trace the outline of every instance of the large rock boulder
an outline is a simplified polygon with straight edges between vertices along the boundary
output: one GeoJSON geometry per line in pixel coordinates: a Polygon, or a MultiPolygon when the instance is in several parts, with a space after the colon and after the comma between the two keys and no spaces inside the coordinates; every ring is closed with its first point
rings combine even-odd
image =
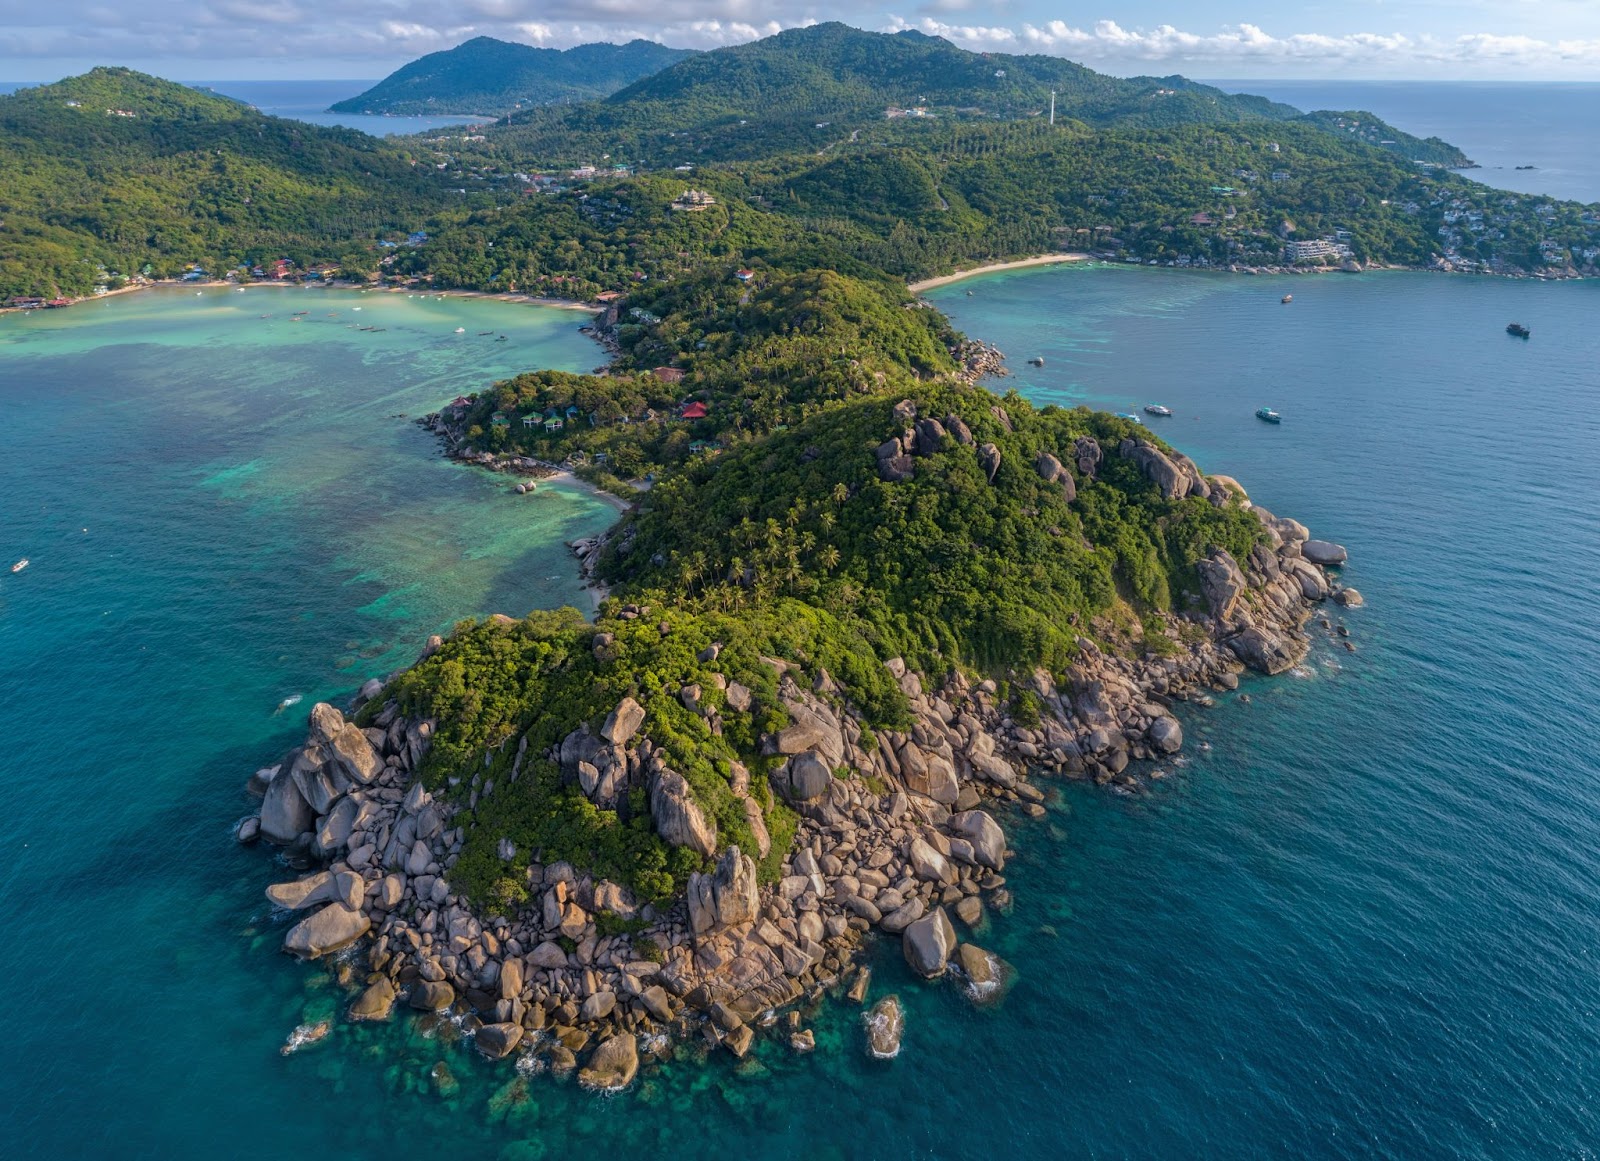
{"type": "Polygon", "coordinates": [[[915,971],[926,978],[934,978],[944,973],[957,942],[954,930],[943,907],[939,907],[906,927],[902,935],[903,952],[908,965],[915,971]]]}
{"type": "Polygon", "coordinates": [[[351,1005],[348,1014],[352,1021],[358,1022],[387,1020],[391,1014],[396,997],[395,989],[387,976],[379,975],[361,994],[351,1005]]]}
{"type": "Polygon", "coordinates": [[[1041,450],[1035,461],[1036,472],[1046,483],[1056,483],[1060,485],[1066,502],[1071,503],[1076,499],[1076,491],[1075,482],[1070,472],[1055,455],[1041,450]]]}
{"type": "Polygon", "coordinates": [[[977,455],[979,465],[985,473],[988,480],[992,484],[1002,460],[1002,456],[999,448],[994,443],[984,443],[977,448],[977,455]]]}
{"type": "Polygon", "coordinates": [[[624,697],[607,718],[601,729],[601,737],[611,744],[625,747],[632,739],[642,724],[645,716],[645,709],[631,697],[624,697]]]}
{"type": "Polygon", "coordinates": [[[1182,499],[1189,495],[1194,481],[1191,475],[1158,449],[1144,440],[1129,438],[1119,444],[1119,454],[1133,463],[1147,479],[1156,484],[1167,500],[1182,499]]]}
{"type": "Polygon", "coordinates": [[[1301,554],[1307,560],[1317,565],[1328,566],[1340,565],[1347,561],[1347,550],[1342,546],[1329,541],[1314,539],[1306,539],[1301,545],[1301,554]]]}
{"type": "Polygon", "coordinates": [[[319,871],[294,881],[270,884],[265,890],[266,897],[275,905],[290,910],[297,910],[333,900],[334,877],[327,871],[319,871]]]}
{"type": "Polygon", "coordinates": [[[409,996],[410,1007],[419,1011],[432,1012],[445,1010],[455,1002],[455,991],[450,983],[442,981],[419,981],[413,984],[409,996]]]}
{"type": "Polygon", "coordinates": [[[899,1054],[904,1028],[904,1014],[897,996],[890,995],[877,1002],[863,1017],[867,1032],[867,1047],[870,1055],[878,1059],[892,1059],[899,1054]]]}
{"type": "Polygon", "coordinates": [[[1079,470],[1089,480],[1095,480],[1097,470],[1103,458],[1103,452],[1097,441],[1089,436],[1081,436],[1076,439],[1073,450],[1073,455],[1079,470]]]}
{"type": "Polygon", "coordinates": [[[677,772],[664,768],[651,779],[650,790],[651,813],[658,835],[671,845],[688,847],[707,857],[715,853],[717,834],[714,824],[699,807],[686,780],[677,772]]]}
{"type": "Polygon", "coordinates": [[[911,839],[907,849],[907,861],[912,874],[919,880],[934,883],[942,883],[953,878],[948,859],[928,843],[924,838],[918,836],[911,839]]]}
{"type": "Polygon", "coordinates": [[[777,787],[785,798],[792,803],[814,801],[826,793],[833,779],[832,773],[825,761],[815,752],[807,751],[793,756],[777,776],[777,787]]]}
{"type": "Polygon", "coordinates": [[[971,446],[974,442],[974,438],[969,427],[961,417],[952,413],[945,417],[943,423],[950,436],[962,445],[971,446]]]}
{"type": "Polygon", "coordinates": [[[366,933],[371,927],[370,918],[362,911],[349,909],[341,901],[328,904],[298,923],[285,935],[284,949],[303,958],[314,959],[346,947],[366,933]]]}
{"type": "Polygon", "coordinates": [[[1161,715],[1154,718],[1147,730],[1147,736],[1153,749],[1162,754],[1169,754],[1177,752],[1183,744],[1183,735],[1181,725],[1175,718],[1169,715],[1161,715]]]}
{"type": "Polygon", "coordinates": [[[974,861],[980,865],[999,871],[1003,869],[1005,854],[1005,837],[1001,828],[991,815],[981,809],[955,813],[950,820],[950,828],[953,833],[967,840],[972,845],[974,861]]]}
{"type": "Polygon", "coordinates": [[[932,456],[943,449],[947,435],[946,428],[937,420],[930,417],[916,421],[912,450],[915,455],[924,458],[932,456]]]}
{"type": "Polygon", "coordinates": [[[302,835],[311,833],[316,826],[317,814],[306,800],[296,783],[290,769],[291,763],[286,761],[267,787],[261,810],[261,832],[268,840],[281,845],[295,843],[302,835]]]}
{"type": "Polygon", "coordinates": [[[329,761],[345,774],[351,781],[365,785],[371,783],[383,769],[383,760],[362,730],[353,723],[346,722],[334,737],[324,743],[323,750],[329,761]]]}
{"type": "Polygon", "coordinates": [[[1293,667],[1304,655],[1306,647],[1278,633],[1256,626],[1251,626],[1226,641],[1227,646],[1240,660],[1253,669],[1268,675],[1281,673],[1293,667]]]}
{"type": "Polygon", "coordinates": [[[481,1025],[477,1030],[474,1037],[476,1046],[481,1053],[491,1059],[499,1060],[510,1054],[522,1040],[523,1028],[519,1023],[501,1022],[481,1025]]]}
{"type": "Polygon", "coordinates": [[[1208,557],[1197,562],[1195,566],[1200,579],[1201,587],[1213,617],[1225,623],[1233,620],[1239,611],[1239,601],[1248,584],[1235,559],[1225,549],[1216,549],[1208,557]]]}
{"type": "Polygon", "coordinates": [[[713,872],[708,874],[696,872],[690,875],[687,896],[692,931],[697,935],[725,927],[753,922],[759,914],[759,884],[754,860],[742,853],[737,845],[730,845],[719,859],[713,872]]]}
{"type": "Polygon", "coordinates": [[[319,853],[325,857],[331,857],[346,847],[355,826],[361,805],[352,797],[343,797],[336,802],[327,814],[320,819],[315,834],[315,845],[319,853]]]}
{"type": "Polygon", "coordinates": [[[636,1037],[631,1033],[622,1033],[603,1041],[594,1051],[588,1063],[579,1073],[579,1082],[586,1088],[604,1091],[615,1091],[625,1088],[636,1076],[639,1064],[636,1037]]]}

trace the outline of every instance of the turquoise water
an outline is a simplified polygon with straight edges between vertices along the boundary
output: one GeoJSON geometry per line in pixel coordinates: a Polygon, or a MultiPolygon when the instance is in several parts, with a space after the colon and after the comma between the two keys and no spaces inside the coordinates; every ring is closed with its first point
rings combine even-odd
{"type": "Polygon", "coordinates": [[[906,1049],[895,1062],[866,1061],[852,1008],[816,1013],[819,1052],[802,1059],[764,1043],[754,1064],[675,1062],[614,1099],[478,1062],[440,1030],[411,1021],[334,1035],[288,1059],[277,1051],[293,1025],[343,1007],[325,973],[284,959],[259,889],[282,870],[230,842],[244,775],[290,741],[300,721],[270,711],[289,692],[329,697],[412,655],[424,634],[462,614],[581,600],[558,540],[603,525],[608,513],[577,494],[508,498],[502,480],[438,463],[422,433],[399,418],[518,365],[592,365],[574,317],[497,304],[298,292],[138,296],[0,324],[0,512],[4,552],[35,560],[19,578],[0,574],[0,692],[10,745],[0,820],[5,1041],[13,1067],[0,1127],[22,1155],[63,1157],[410,1156],[429,1150],[517,1161],[595,1147],[655,1156],[1238,1158],[1583,1158],[1595,1155],[1600,907],[1595,901],[1600,638],[1591,609],[1600,527],[1594,515],[1598,288],[1398,275],[1270,280],[1135,269],[1052,269],[972,280],[934,293],[965,330],[1000,343],[1018,373],[1004,383],[1045,402],[1172,406],[1163,431],[1210,470],[1236,474],[1262,503],[1348,545],[1369,608],[1345,614],[1358,654],[1319,645],[1303,671],[1186,715],[1190,759],[1139,798],[1053,785],[1049,820],[1012,826],[1016,907],[979,936],[1018,967],[1017,985],[1000,1007],[977,1011],[952,988],[908,981],[891,946],[876,954],[879,985],[908,1001],[906,1049]],[[394,312],[381,335],[345,330],[353,306],[394,312]],[[302,304],[344,317],[314,326],[282,321],[302,304]],[[427,1075],[444,1060],[460,1084],[440,1097],[427,1075]],[[515,351],[475,345],[488,328],[514,334],[515,351]],[[1278,429],[1250,417],[1265,402],[1286,416],[1278,429]],[[1512,318],[1534,328],[1528,344],[1503,335],[1512,318]]]}

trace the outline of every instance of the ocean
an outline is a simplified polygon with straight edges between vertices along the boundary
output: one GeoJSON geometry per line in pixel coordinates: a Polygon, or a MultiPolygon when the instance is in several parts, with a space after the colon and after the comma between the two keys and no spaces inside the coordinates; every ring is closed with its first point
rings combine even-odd
{"type": "Polygon", "coordinates": [[[1513,83],[1509,82],[1355,81],[1303,80],[1218,80],[1209,82],[1231,92],[1255,93],[1306,110],[1368,110],[1399,129],[1419,137],[1437,136],[1463,149],[1481,168],[1462,171],[1468,177],[1497,188],[1593,203],[1600,201],[1600,82],[1513,83]]]}
{"type": "Polygon", "coordinates": [[[910,979],[892,942],[876,948],[874,995],[901,994],[909,1023],[899,1059],[868,1061],[854,1007],[807,1012],[820,1047],[804,1058],[768,1041],[744,1064],[692,1050],[610,1099],[478,1060],[452,1027],[401,1016],[384,1028],[339,1026],[327,1040],[286,1058],[278,1051],[296,1023],[339,1014],[346,1000],[323,968],[290,961],[261,888],[287,874],[268,851],[233,844],[246,775],[297,740],[308,707],[411,660],[426,635],[462,616],[586,601],[561,541],[605,527],[613,512],[592,496],[555,488],[515,498],[502,478],[445,463],[411,418],[460,392],[532,365],[582,370],[599,360],[573,314],[498,302],[319,290],[175,291],[124,296],[0,322],[0,555],[33,563],[0,579],[0,692],[9,749],[0,819],[0,967],[11,1078],[0,1127],[14,1155],[60,1158],[468,1155],[519,1161],[597,1149],[655,1156],[1135,1158],[1593,1158],[1600,1136],[1598,845],[1600,642],[1589,595],[1600,561],[1600,522],[1594,517],[1598,287],[1396,273],[1275,279],[1110,267],[1053,267],[970,279],[931,294],[961,328],[1006,349],[1015,374],[994,384],[1045,404],[1173,408],[1158,430],[1211,471],[1235,475],[1262,504],[1346,545],[1366,609],[1329,612],[1351,629],[1354,655],[1321,638],[1304,667],[1183,715],[1188,747],[1141,796],[1052,783],[1047,819],[1009,821],[1016,906],[978,936],[1017,968],[1017,985],[999,1006],[977,1010],[953,987],[910,979]],[[1280,428],[1252,418],[1263,403],[1284,413],[1280,428]],[[1513,318],[1532,327],[1527,343],[1504,335],[1513,318]]]}

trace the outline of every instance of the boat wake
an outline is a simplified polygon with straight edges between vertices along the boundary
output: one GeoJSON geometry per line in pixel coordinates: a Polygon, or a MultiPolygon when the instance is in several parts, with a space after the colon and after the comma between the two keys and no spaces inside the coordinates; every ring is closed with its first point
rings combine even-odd
{"type": "Polygon", "coordinates": [[[280,714],[289,708],[300,703],[303,699],[303,694],[295,693],[287,697],[280,701],[274,711],[274,715],[280,714]]]}

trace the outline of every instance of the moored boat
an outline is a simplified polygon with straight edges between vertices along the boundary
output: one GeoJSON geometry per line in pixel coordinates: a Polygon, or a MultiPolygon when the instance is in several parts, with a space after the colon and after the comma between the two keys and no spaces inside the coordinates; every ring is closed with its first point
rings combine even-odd
{"type": "Polygon", "coordinates": [[[1293,294],[1287,294],[1282,297],[1281,302],[1283,304],[1290,304],[1293,300],[1293,294]]]}
{"type": "Polygon", "coordinates": [[[1256,417],[1268,423],[1277,424],[1281,422],[1281,415],[1269,407],[1261,407],[1255,413],[1256,417]]]}
{"type": "Polygon", "coordinates": [[[1147,404],[1143,410],[1147,413],[1156,416],[1169,417],[1173,414],[1170,408],[1157,404],[1147,404]]]}
{"type": "Polygon", "coordinates": [[[1522,324],[1514,322],[1506,326],[1506,332],[1510,335],[1521,338],[1526,339],[1530,338],[1531,333],[1530,329],[1522,324]]]}
{"type": "Polygon", "coordinates": [[[15,574],[20,572],[28,566],[30,562],[28,558],[23,558],[14,564],[10,569],[11,573],[15,574]]]}
{"type": "Polygon", "coordinates": [[[1142,421],[1137,414],[1131,413],[1116,413],[1117,417],[1142,425],[1142,421]]]}

